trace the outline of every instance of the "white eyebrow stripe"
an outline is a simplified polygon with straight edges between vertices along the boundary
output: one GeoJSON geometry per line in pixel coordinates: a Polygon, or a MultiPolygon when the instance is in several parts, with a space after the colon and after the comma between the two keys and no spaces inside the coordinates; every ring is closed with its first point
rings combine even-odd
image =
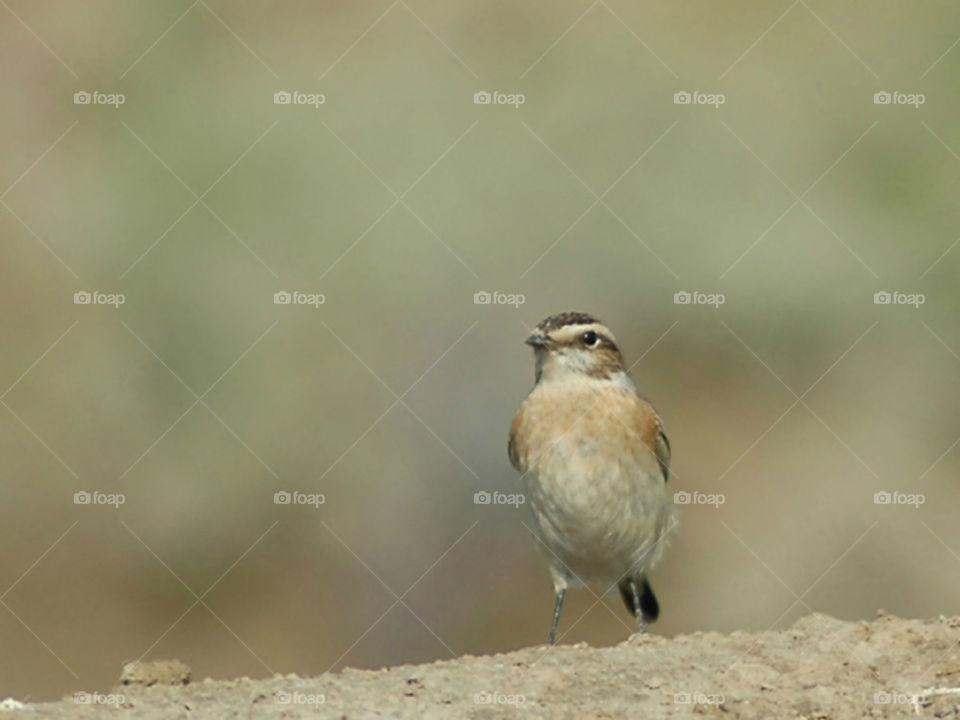
{"type": "Polygon", "coordinates": [[[551,338],[560,342],[568,342],[588,331],[592,331],[605,337],[616,344],[616,339],[611,331],[606,326],[601,323],[591,323],[587,324],[573,324],[564,326],[555,331],[551,334],[551,338]]]}

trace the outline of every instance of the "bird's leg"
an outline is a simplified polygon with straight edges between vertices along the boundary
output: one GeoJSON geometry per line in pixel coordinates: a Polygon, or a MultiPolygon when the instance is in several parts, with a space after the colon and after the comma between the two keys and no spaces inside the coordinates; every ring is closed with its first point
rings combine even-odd
{"type": "Polygon", "coordinates": [[[555,644],[556,636],[556,629],[557,629],[566,592],[565,588],[557,588],[556,593],[555,608],[549,636],[549,641],[550,645],[555,644]]]}
{"type": "Polygon", "coordinates": [[[637,583],[632,577],[629,584],[632,595],[633,601],[634,614],[638,624],[638,630],[639,634],[647,634],[647,623],[641,608],[640,598],[637,583]]]}

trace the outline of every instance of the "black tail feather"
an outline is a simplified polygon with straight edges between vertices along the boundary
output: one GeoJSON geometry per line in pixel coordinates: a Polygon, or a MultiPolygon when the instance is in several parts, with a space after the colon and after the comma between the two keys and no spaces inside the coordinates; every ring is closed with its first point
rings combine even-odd
{"type": "Polygon", "coordinates": [[[628,610],[634,617],[638,617],[638,609],[636,605],[636,598],[639,597],[639,611],[646,622],[655,622],[659,615],[659,603],[649,582],[645,577],[627,577],[619,583],[619,589],[623,600],[628,610]]]}
{"type": "Polygon", "coordinates": [[[644,577],[641,598],[641,608],[644,618],[649,622],[653,622],[658,619],[660,610],[658,601],[649,582],[644,577]]]}

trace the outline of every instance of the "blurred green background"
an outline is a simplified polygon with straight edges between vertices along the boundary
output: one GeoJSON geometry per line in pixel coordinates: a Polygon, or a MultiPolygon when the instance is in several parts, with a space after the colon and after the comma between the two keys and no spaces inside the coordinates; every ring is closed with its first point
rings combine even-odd
{"type": "MultiPolygon", "coordinates": [[[[723,493],[724,504],[679,506],[680,526],[653,581],[664,607],[657,634],[782,628],[812,609],[845,618],[870,618],[879,606],[908,617],[958,613],[960,567],[957,472],[960,467],[960,247],[960,9],[955,2],[491,2],[48,2],[0,1],[0,267],[0,483],[0,695],[38,700],[112,685],[126,660],[178,657],[202,676],[308,674],[504,651],[546,641],[553,593],[526,508],[474,504],[475,492],[520,490],[505,449],[509,420],[533,382],[526,330],[548,314],[575,309],[598,315],[616,331],[637,383],[663,414],[674,452],[672,491],[723,493]],[[122,507],[74,504],[78,491],[124,494],[122,507]],[[74,304],[78,291],[124,294],[122,306],[74,304]],[[324,494],[321,506],[274,504],[277,491],[324,494]],[[924,494],[921,506],[875,504],[878,491],[924,494]],[[681,291],[724,294],[722,306],[674,304],[681,291]],[[123,105],[74,104],[76,92],[123,93],[123,105]],[[274,304],[280,291],[324,294],[320,306],[274,304]],[[274,104],[274,92],[323,94],[323,105],[274,104]],[[473,303],[479,291],[523,294],[520,306],[473,303]],[[924,295],[922,306],[874,304],[881,291],[924,295]],[[481,91],[524,95],[523,105],[474,104],[481,91]],[[923,94],[923,105],[874,103],[876,92],[923,94]],[[682,91],[723,95],[723,105],[674,104],[682,91]]],[[[561,627],[564,642],[617,643],[633,628],[617,597],[571,593],[561,627]]]]}

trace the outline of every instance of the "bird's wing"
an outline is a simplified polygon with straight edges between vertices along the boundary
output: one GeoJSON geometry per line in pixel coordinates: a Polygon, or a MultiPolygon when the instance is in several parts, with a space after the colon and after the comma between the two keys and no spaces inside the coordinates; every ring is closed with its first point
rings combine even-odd
{"type": "Polygon", "coordinates": [[[521,423],[521,415],[523,411],[523,406],[513,419],[508,440],[508,457],[513,467],[520,473],[524,473],[527,469],[522,466],[518,445],[519,441],[518,435],[521,423]]]}
{"type": "Polygon", "coordinates": [[[511,436],[508,440],[508,456],[510,461],[512,465],[517,471],[522,472],[522,471],[519,465],[519,459],[517,455],[513,437],[511,436]]]}
{"type": "Polygon", "coordinates": [[[663,473],[665,482],[669,481],[669,468],[671,457],[671,449],[669,440],[664,430],[659,416],[656,416],[657,427],[658,429],[655,446],[655,453],[661,469],[663,473]]]}
{"type": "Polygon", "coordinates": [[[633,393],[638,401],[632,405],[637,411],[634,415],[634,426],[640,439],[649,451],[653,453],[663,474],[665,483],[669,478],[669,468],[671,457],[671,449],[669,440],[664,430],[662,421],[649,400],[638,393],[633,393]]]}

